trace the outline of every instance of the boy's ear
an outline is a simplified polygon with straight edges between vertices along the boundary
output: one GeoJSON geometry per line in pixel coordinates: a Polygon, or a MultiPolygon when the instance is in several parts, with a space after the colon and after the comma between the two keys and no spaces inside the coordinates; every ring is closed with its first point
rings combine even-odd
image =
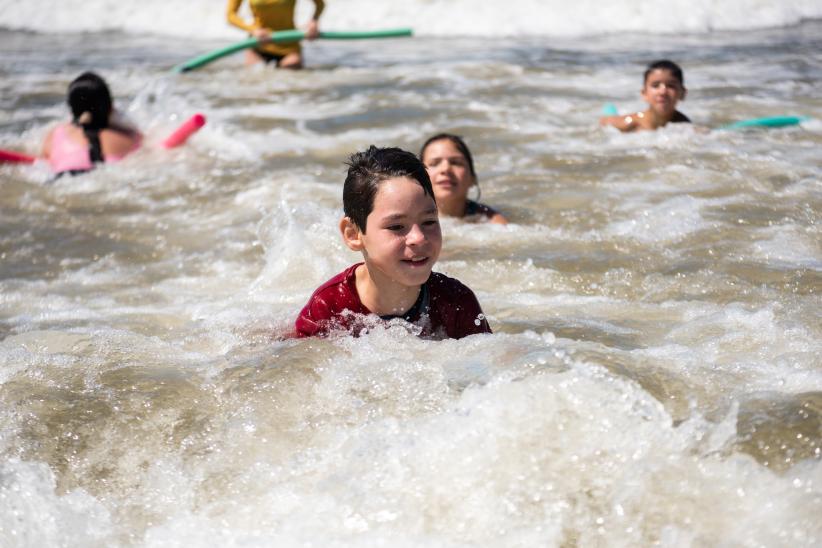
{"type": "Polygon", "coordinates": [[[345,216],[340,220],[340,229],[344,242],[348,248],[354,251],[364,251],[364,244],[362,240],[362,233],[357,225],[349,217],[345,216]]]}

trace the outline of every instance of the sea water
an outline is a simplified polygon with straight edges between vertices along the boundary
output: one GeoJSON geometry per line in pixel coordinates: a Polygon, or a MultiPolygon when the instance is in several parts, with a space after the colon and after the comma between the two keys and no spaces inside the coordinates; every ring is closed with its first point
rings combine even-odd
{"type": "MultiPolygon", "coordinates": [[[[240,54],[184,75],[170,74],[171,66],[244,36],[224,23],[224,0],[0,2],[0,147],[35,153],[51,125],[66,118],[65,85],[84,69],[97,70],[108,79],[118,108],[146,133],[146,147],[117,165],[54,181],[45,166],[0,165],[0,547],[84,546],[818,546],[822,540],[822,167],[819,150],[822,143],[822,7],[817,1],[641,2],[476,1],[330,2],[321,22],[330,31],[414,26],[415,39],[308,43],[302,73],[243,66],[240,54]],[[337,232],[346,156],[373,143],[417,150],[426,137],[441,130],[463,134],[474,153],[483,199],[512,220],[507,227],[443,219],[444,249],[436,268],[473,288],[495,333],[461,340],[421,341],[397,325],[376,329],[362,338],[284,339],[312,289],[359,258],[344,247],[337,232]],[[696,124],[625,136],[596,124],[603,105],[613,101],[623,113],[637,110],[644,64],[666,56],[684,66],[689,97],[680,107],[696,124]],[[801,126],[732,132],[709,130],[733,121],[771,115],[808,115],[801,126]],[[208,124],[181,149],[162,151],[156,144],[195,111],[207,115],[208,124]]],[[[297,17],[304,22],[313,5],[300,1],[297,17]]]]}

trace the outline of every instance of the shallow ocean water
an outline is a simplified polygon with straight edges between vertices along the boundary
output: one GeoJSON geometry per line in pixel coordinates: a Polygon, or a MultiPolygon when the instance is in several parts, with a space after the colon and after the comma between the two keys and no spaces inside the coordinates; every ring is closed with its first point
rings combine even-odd
{"type": "Polygon", "coordinates": [[[52,182],[44,165],[0,167],[0,546],[534,546],[709,546],[816,546],[822,537],[822,307],[821,185],[822,53],[818,20],[784,28],[674,35],[643,34],[499,37],[424,35],[411,40],[310,44],[307,70],[295,74],[241,66],[236,56],[187,75],[170,75],[169,68],[198,52],[221,46],[226,40],[98,30],[85,34],[0,30],[0,147],[35,152],[49,125],[66,116],[63,97],[67,83],[86,67],[100,71],[110,82],[119,107],[147,133],[148,146],[119,165],[52,182]],[[462,134],[474,153],[484,201],[502,210],[513,223],[506,227],[443,220],[445,247],[436,269],[461,280],[475,291],[496,334],[457,341],[420,341],[395,324],[356,339],[282,340],[312,289],[359,258],[345,249],[336,231],[346,156],[373,143],[416,150],[427,136],[441,130],[462,134]],[[595,124],[604,103],[615,102],[623,112],[638,109],[643,64],[667,56],[683,64],[690,95],[681,108],[696,123],[647,134],[621,135],[595,124]],[[740,132],[707,130],[735,120],[788,113],[811,117],[802,126],[740,132]],[[209,123],[184,148],[164,152],[153,145],[193,112],[205,112],[209,123]]]}

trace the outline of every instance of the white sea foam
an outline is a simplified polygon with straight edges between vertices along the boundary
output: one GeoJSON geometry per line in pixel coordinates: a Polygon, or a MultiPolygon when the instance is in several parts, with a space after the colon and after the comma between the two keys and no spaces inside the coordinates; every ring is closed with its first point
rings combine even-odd
{"type": "Polygon", "coordinates": [[[797,268],[807,268],[822,272],[822,250],[819,245],[818,234],[807,233],[798,227],[790,225],[762,231],[765,238],[752,244],[752,255],[774,267],[797,268]]]}
{"type": "Polygon", "coordinates": [[[57,493],[55,477],[51,469],[46,464],[25,462],[15,459],[5,461],[0,461],[0,515],[5,516],[0,523],[0,545],[9,547],[91,545],[101,543],[111,532],[110,514],[102,504],[81,489],[62,495],[57,493]]]}
{"type": "Polygon", "coordinates": [[[674,242],[707,227],[699,211],[704,205],[699,199],[678,197],[649,207],[644,206],[628,213],[631,218],[613,223],[607,231],[616,236],[635,238],[646,242],[674,242]]]}
{"type": "MultiPolygon", "coordinates": [[[[763,0],[728,0],[721,2],[706,2],[650,0],[639,2],[632,0],[605,2],[598,0],[582,0],[570,3],[558,0],[393,0],[389,2],[370,0],[347,0],[328,3],[322,22],[326,29],[361,30],[411,26],[419,36],[577,36],[619,32],[698,33],[716,30],[751,29],[792,25],[803,20],[822,17],[822,4],[815,0],[785,0],[778,2],[763,0]]],[[[41,0],[37,2],[20,2],[16,0],[0,0],[0,27],[47,32],[77,32],[114,30],[175,36],[229,39],[242,36],[242,32],[229,26],[225,19],[226,0],[143,0],[137,3],[112,0],[41,0]]],[[[299,0],[297,21],[306,21],[314,7],[309,0],[299,0]]],[[[247,4],[242,12],[247,15],[247,4]]]]}

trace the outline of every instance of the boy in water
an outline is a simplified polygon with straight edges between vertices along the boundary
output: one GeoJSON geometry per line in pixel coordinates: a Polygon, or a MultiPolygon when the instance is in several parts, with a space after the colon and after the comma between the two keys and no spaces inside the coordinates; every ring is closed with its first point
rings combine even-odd
{"type": "Polygon", "coordinates": [[[684,78],[682,70],[677,64],[667,60],[659,60],[650,64],[644,74],[643,85],[641,95],[650,107],[646,111],[627,115],[608,116],[600,118],[600,126],[613,126],[624,132],[631,132],[639,130],[655,130],[670,123],[690,123],[689,118],[676,109],[677,103],[685,99],[687,90],[684,86],[684,78]]]}
{"type": "Polygon", "coordinates": [[[371,146],[368,150],[351,155],[343,192],[344,218],[339,222],[343,241],[351,250],[362,252],[364,262],[353,265],[318,288],[300,313],[295,325],[298,337],[328,334],[331,330],[346,330],[355,334],[368,326],[364,316],[375,315],[385,320],[401,318],[413,325],[420,336],[435,338],[458,338],[477,333],[491,333],[490,327],[472,290],[456,280],[431,271],[441,251],[442,240],[437,208],[431,183],[425,167],[412,153],[396,148],[379,148],[371,146]]]}

